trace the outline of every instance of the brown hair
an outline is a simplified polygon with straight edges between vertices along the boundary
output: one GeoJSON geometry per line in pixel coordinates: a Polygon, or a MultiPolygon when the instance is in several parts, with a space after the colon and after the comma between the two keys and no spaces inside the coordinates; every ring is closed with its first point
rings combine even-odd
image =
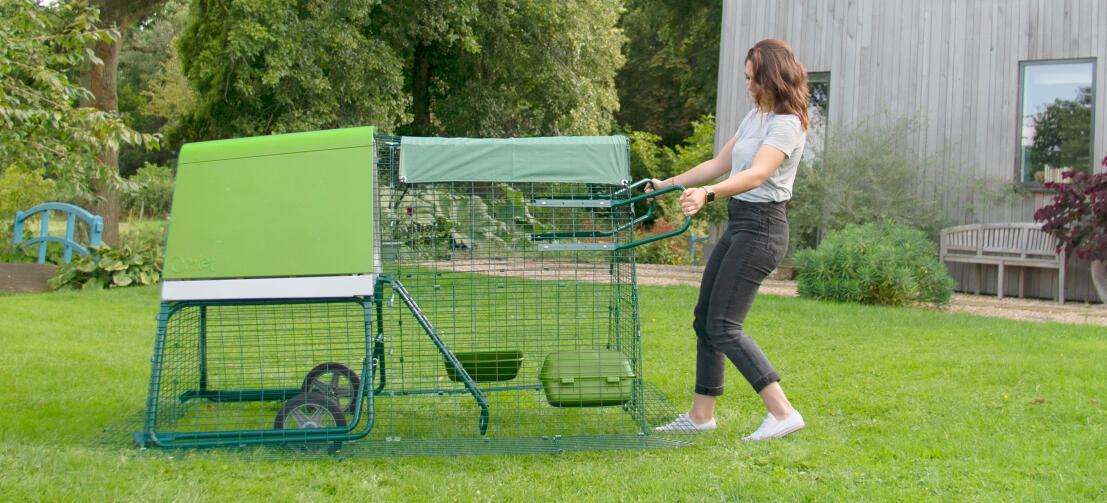
{"type": "Polygon", "coordinates": [[[774,113],[796,115],[805,131],[809,127],[810,121],[807,110],[809,92],[807,82],[807,73],[804,67],[795,57],[790,46],[784,41],[768,38],[757,43],[749,50],[745,61],[750,62],[752,69],[752,90],[754,100],[759,107],[764,103],[771,103],[774,113]]]}

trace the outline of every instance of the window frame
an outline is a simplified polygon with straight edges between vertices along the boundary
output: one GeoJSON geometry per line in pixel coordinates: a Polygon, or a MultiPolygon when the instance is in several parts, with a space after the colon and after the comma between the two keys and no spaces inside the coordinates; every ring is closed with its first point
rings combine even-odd
{"type": "Polygon", "coordinates": [[[831,108],[830,105],[831,89],[833,88],[832,81],[832,71],[809,71],[807,74],[807,82],[809,87],[812,82],[826,83],[828,92],[827,92],[825,120],[824,129],[822,137],[823,151],[825,151],[829,143],[830,133],[830,113],[831,108]]]}
{"type": "Polygon", "coordinates": [[[1022,145],[1023,135],[1024,106],[1026,87],[1026,68],[1033,66],[1042,66],[1066,64],[1091,63],[1091,109],[1090,144],[1088,173],[1094,173],[1096,164],[1095,159],[1095,122],[1097,106],[1097,57],[1085,57],[1083,58],[1062,58],[1023,60],[1019,60],[1018,94],[1016,106],[1017,112],[1016,119],[1015,138],[1014,175],[1016,182],[1029,192],[1053,192],[1042,182],[1022,179],[1023,159],[1022,145]]]}

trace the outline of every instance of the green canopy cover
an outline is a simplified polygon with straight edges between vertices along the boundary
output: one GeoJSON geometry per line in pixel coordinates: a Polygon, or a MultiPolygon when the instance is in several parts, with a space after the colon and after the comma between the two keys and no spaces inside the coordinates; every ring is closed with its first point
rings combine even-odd
{"type": "Polygon", "coordinates": [[[554,137],[490,139],[420,137],[403,137],[400,143],[399,175],[405,183],[457,182],[478,181],[595,183],[619,185],[629,181],[629,142],[625,136],[589,136],[585,137],[554,137]]]}

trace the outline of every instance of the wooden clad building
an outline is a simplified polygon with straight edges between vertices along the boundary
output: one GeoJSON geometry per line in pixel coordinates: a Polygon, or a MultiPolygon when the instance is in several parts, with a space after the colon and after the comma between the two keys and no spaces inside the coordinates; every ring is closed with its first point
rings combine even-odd
{"type": "MultiPolygon", "coordinates": [[[[825,143],[833,146],[835,134],[859,125],[905,120],[916,121],[915,133],[905,142],[912,155],[937,159],[918,180],[919,195],[938,202],[956,224],[1033,221],[1033,213],[1053,196],[1041,186],[1065,168],[1096,172],[1106,169],[1098,163],[1107,155],[1107,77],[1107,1],[1099,0],[724,0],[717,105],[716,149],[733,135],[742,117],[753,107],[745,91],[743,71],[746,53],[757,41],[768,38],[785,39],[827,95],[825,143]],[[1084,136],[1064,145],[1065,152],[1078,154],[1061,158],[1045,147],[1049,106],[1082,113],[1087,119],[1084,136]],[[1027,193],[1004,202],[963,187],[982,181],[1022,185],[1027,193]]],[[[1066,299],[1098,301],[1086,261],[1069,260],[1066,299]]],[[[975,291],[978,281],[984,292],[996,292],[996,269],[987,267],[979,278],[974,267],[950,266],[960,290],[975,291]]],[[[1029,297],[1053,298],[1056,294],[1056,271],[1027,269],[1023,285],[1029,297]]],[[[1010,296],[1019,292],[1018,274],[1008,274],[1003,288],[1010,296]]]]}

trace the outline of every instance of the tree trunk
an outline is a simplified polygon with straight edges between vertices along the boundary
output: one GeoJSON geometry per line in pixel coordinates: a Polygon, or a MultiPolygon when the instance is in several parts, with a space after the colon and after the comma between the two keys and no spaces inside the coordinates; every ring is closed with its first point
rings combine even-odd
{"type": "Polygon", "coordinates": [[[412,90],[413,110],[413,133],[417,135],[428,135],[431,129],[430,112],[429,82],[431,73],[431,51],[429,46],[420,42],[414,49],[413,62],[412,90]]]}
{"type": "Polygon", "coordinates": [[[1096,289],[1103,307],[1107,308],[1107,260],[1095,260],[1090,263],[1092,282],[1096,289]]]}
{"type": "MultiPolygon", "coordinates": [[[[102,237],[103,242],[112,246],[119,245],[119,192],[110,181],[113,173],[118,172],[118,151],[110,147],[97,156],[108,172],[92,181],[97,201],[93,212],[103,218],[104,226],[102,237]]],[[[88,88],[94,94],[93,107],[105,111],[118,111],[118,103],[116,79],[121,41],[117,40],[109,43],[97,42],[94,47],[95,55],[103,61],[103,65],[91,65],[88,77],[88,88]]]]}
{"type": "MultiPolygon", "coordinates": [[[[120,39],[109,43],[96,42],[93,48],[95,55],[103,61],[103,65],[91,65],[85,75],[86,86],[93,95],[92,105],[99,110],[107,112],[118,112],[117,80],[117,71],[122,38],[127,28],[152,12],[154,8],[164,3],[167,0],[94,0],[90,3],[100,9],[100,27],[115,27],[120,34],[120,39]]],[[[102,217],[104,222],[102,242],[114,246],[119,243],[119,195],[111,180],[118,171],[118,152],[114,148],[109,148],[97,157],[105,166],[106,174],[92,181],[93,189],[98,198],[94,212],[102,217]]]]}

